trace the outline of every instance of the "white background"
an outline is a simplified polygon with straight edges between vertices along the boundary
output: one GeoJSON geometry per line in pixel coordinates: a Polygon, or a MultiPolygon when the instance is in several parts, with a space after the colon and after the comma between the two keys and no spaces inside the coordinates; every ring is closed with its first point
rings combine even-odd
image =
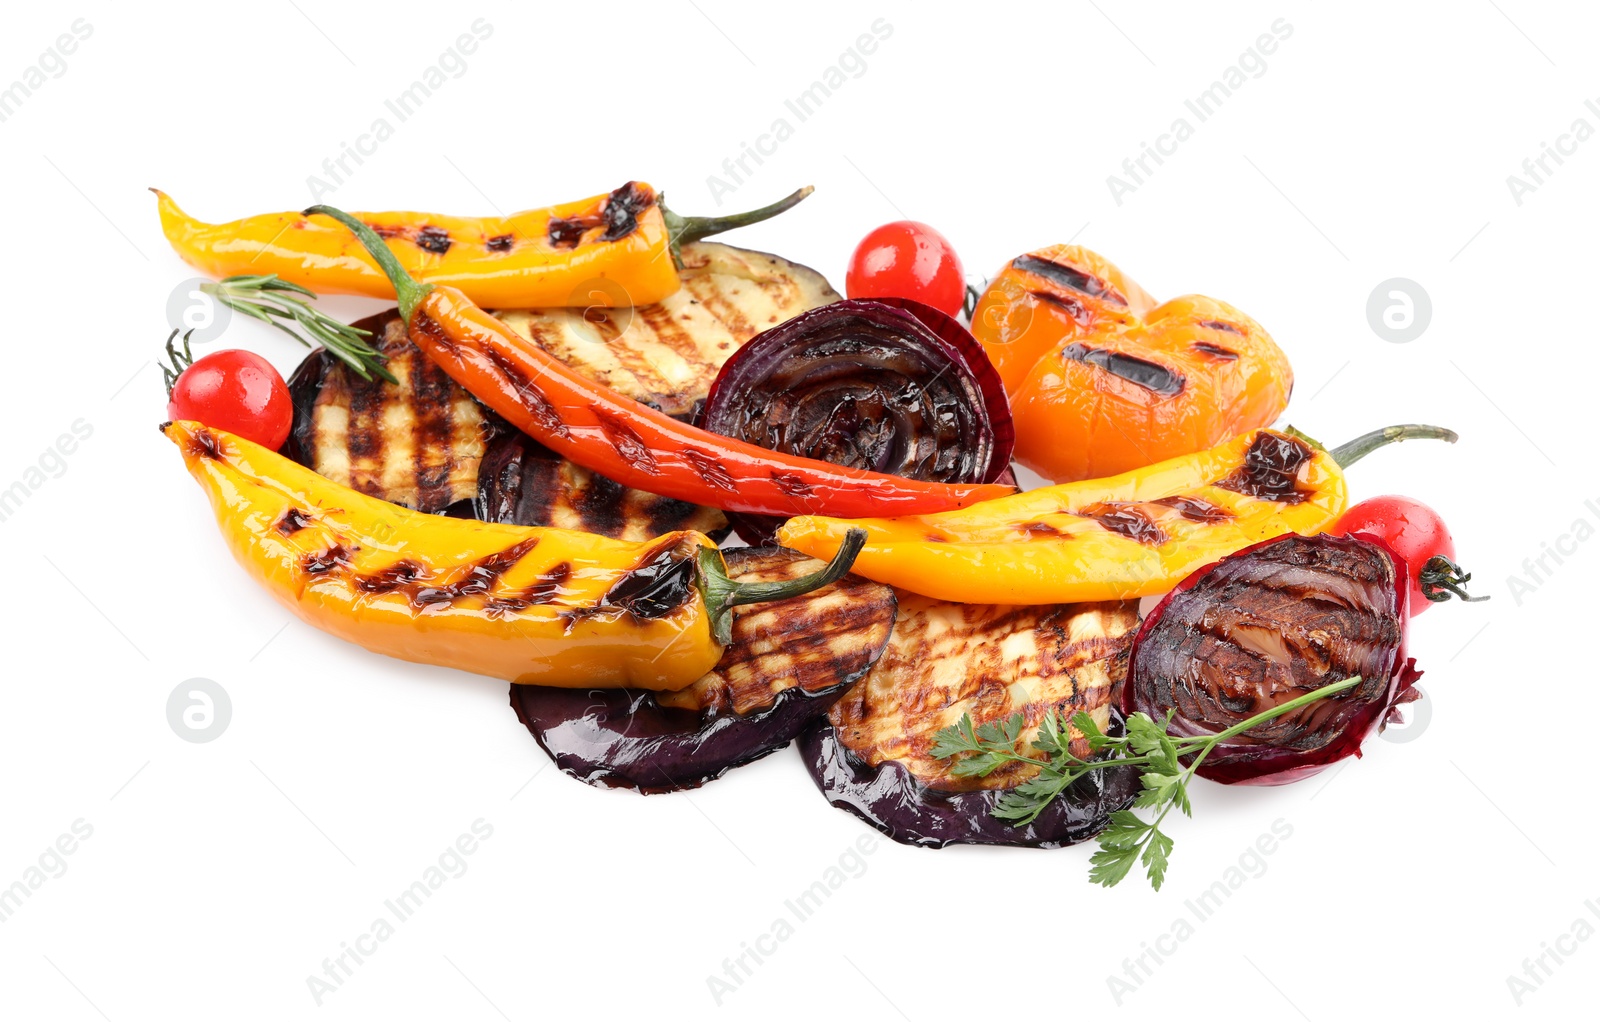
{"type": "MultiPolygon", "coordinates": [[[[0,930],[0,1014],[13,1018],[419,1017],[928,1018],[1180,1013],[1190,1018],[1503,1017],[1520,1011],[1506,983],[1600,900],[1592,853],[1593,589],[1600,544],[1571,538],[1600,522],[1594,451],[1594,233],[1600,141],[1586,141],[1518,205],[1505,180],[1580,117],[1600,129],[1591,46],[1600,24],[1575,4],[1159,4],[1074,0],[1029,11],[988,4],[947,15],[909,4],[416,4],[265,4],[13,5],[0,41],[0,85],[23,73],[81,14],[93,33],[1,126],[7,362],[0,488],[20,478],[80,418],[94,433],[0,528],[7,652],[0,717],[0,885],[9,885],[80,817],[94,832],[0,930]],[[494,32],[438,92],[325,199],[353,209],[508,210],[596,194],[635,176],[660,186],[682,213],[716,212],[705,179],[783,116],[795,130],[721,208],[760,204],[807,182],[818,191],[800,210],[729,239],[817,266],[842,290],[845,259],[868,228],[905,215],[941,227],[979,278],[1023,250],[1071,238],[1113,257],[1158,298],[1197,290],[1232,302],[1266,325],[1295,362],[1294,424],[1332,443],[1391,421],[1441,422],[1462,432],[1458,447],[1420,443],[1378,453],[1351,473],[1358,497],[1402,490],[1442,510],[1488,604],[1433,609],[1412,629],[1433,716],[1411,743],[1379,741],[1338,773],[1273,791],[1200,786],[1159,896],[1133,878],[1109,892],[1085,882],[1088,849],[918,851],[887,843],[718,1007],[706,982],[869,830],[823,802],[790,749],[685,797],[598,792],[556,773],[512,715],[502,683],[384,660],[293,623],[228,558],[203,500],[154,426],[165,417],[157,357],[169,291],[191,275],[160,236],[151,184],[212,221],[308,204],[308,181],[481,16],[494,32]],[[431,900],[318,1008],[306,983],[480,817],[494,833],[431,900]],[[1109,984],[1280,818],[1293,832],[1237,892],[1117,1004],[1109,984]],[[208,745],[179,741],[165,719],[169,691],[191,677],[213,678],[232,696],[232,726],[208,745]],[[1364,310],[1376,283],[1398,275],[1426,287],[1434,318],[1419,340],[1397,345],[1376,337],[1364,310]],[[785,108],[882,17],[893,33],[804,124],[785,108]],[[1184,109],[1282,17],[1294,31],[1204,124],[1184,109]],[[1195,134],[1119,205],[1105,180],[1182,115],[1195,134]],[[1523,563],[1560,542],[1570,555],[1534,581],[1523,563]]],[[[1592,1013],[1600,940],[1590,939],[1521,1000],[1520,1016],[1564,1019],[1592,1013]]],[[[288,338],[236,321],[225,336],[290,370],[303,354],[288,338]]],[[[345,298],[329,305],[352,318],[379,305],[345,298]]]]}

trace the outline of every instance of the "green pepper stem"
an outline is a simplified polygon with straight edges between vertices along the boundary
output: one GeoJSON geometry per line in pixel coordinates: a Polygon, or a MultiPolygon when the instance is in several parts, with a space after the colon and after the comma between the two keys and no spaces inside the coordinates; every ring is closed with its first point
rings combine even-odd
{"type": "Polygon", "coordinates": [[[1411,439],[1440,439],[1453,444],[1460,438],[1454,431],[1441,427],[1422,424],[1402,424],[1378,429],[1358,437],[1329,451],[1332,458],[1342,468],[1347,468],[1371,452],[1389,444],[1411,439]]]}
{"type": "Polygon", "coordinates": [[[409,325],[414,311],[433,286],[416,280],[404,269],[393,252],[371,227],[342,210],[326,205],[315,205],[303,211],[304,216],[320,214],[328,216],[351,230],[388,278],[395,291],[400,312],[404,321],[409,325]]]}
{"type": "Polygon", "coordinates": [[[681,216],[664,205],[664,195],[657,201],[669,236],[669,244],[675,265],[681,268],[680,246],[684,243],[692,243],[713,235],[766,220],[785,212],[809,196],[815,189],[808,185],[778,201],[754,210],[715,217],[681,216]]]}
{"type": "Polygon", "coordinates": [[[703,547],[698,554],[699,586],[705,601],[713,635],[718,643],[725,646],[731,642],[732,608],[746,604],[793,598],[827,586],[847,574],[865,543],[868,535],[864,529],[850,528],[833,558],[824,568],[799,578],[774,582],[737,582],[729,577],[719,550],[703,547]]]}

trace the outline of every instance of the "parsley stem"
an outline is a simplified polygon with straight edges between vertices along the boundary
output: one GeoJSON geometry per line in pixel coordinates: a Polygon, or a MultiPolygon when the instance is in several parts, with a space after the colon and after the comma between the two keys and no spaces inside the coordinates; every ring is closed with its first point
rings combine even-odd
{"type": "Polygon", "coordinates": [[[1293,711],[1323,698],[1351,688],[1360,683],[1362,679],[1357,675],[1321,687],[1257,714],[1214,735],[1208,736],[1194,736],[1188,740],[1200,740],[1207,744],[1199,754],[1200,759],[1218,744],[1248,730],[1261,723],[1293,711]]]}

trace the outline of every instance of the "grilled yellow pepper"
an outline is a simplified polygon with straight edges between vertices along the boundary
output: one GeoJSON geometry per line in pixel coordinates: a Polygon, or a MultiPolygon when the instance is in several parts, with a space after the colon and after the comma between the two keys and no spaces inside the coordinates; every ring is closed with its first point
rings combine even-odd
{"type": "Polygon", "coordinates": [[[188,420],[161,426],[211,500],[220,528],[236,559],[284,605],[309,624],[368,649],[404,660],[457,668],[521,683],[676,690],[695,682],[718,662],[730,628],[729,610],[735,605],[800,595],[845,574],[861,536],[821,572],[784,583],[741,584],[730,581],[714,542],[698,532],[674,532],[645,543],[625,542],[569,530],[512,526],[421,514],[357,493],[240,437],[188,420]]]}
{"type": "Polygon", "coordinates": [[[1313,534],[1328,528],[1346,508],[1349,499],[1342,469],[1382,445],[1410,438],[1457,439],[1453,432],[1432,426],[1406,425],[1377,430],[1329,452],[1295,433],[1261,428],[1209,449],[1108,478],[1051,486],[942,513],[892,519],[843,520],[813,516],[792,518],[777,532],[780,543],[819,558],[833,553],[850,530],[864,528],[868,539],[853,568],[855,573],[909,591],[948,601],[989,604],[1045,604],[1129,599],[1165,593],[1197,569],[1255,543],[1290,532],[1313,534]]]}

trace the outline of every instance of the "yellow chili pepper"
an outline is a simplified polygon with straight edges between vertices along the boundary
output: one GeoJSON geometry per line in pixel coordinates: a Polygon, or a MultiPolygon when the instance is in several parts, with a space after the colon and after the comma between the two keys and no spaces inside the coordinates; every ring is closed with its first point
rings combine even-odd
{"type": "Polygon", "coordinates": [[[732,583],[714,543],[700,532],[673,532],[645,543],[631,543],[564,529],[511,526],[416,513],[343,487],[240,437],[187,420],[162,425],[213,504],[218,523],[236,559],[286,607],[311,625],[376,652],[414,662],[459,668],[516,682],[569,687],[632,687],[673,691],[695,682],[716,664],[729,637],[732,606],[807,593],[844,575],[860,537],[823,571],[784,583],[732,583]]]}
{"type": "MultiPolygon", "coordinates": [[[[769,218],[794,206],[813,191],[809,186],[759,210],[722,217],[682,217],[666,208],[650,185],[630,181],[609,194],[502,217],[461,217],[412,212],[355,213],[383,237],[406,271],[421,281],[458,287],[480,306],[491,308],[648,305],[678,290],[678,245],[769,218]]],[[[214,277],[270,274],[318,292],[394,298],[388,277],[347,229],[327,218],[294,212],[260,215],[218,225],[189,218],[166,193],[152,189],[158,197],[162,228],[172,246],[185,261],[214,277]]]]}
{"type": "Polygon", "coordinates": [[[1343,469],[1379,446],[1411,438],[1457,439],[1455,433],[1435,426],[1405,425],[1374,431],[1329,452],[1293,432],[1264,429],[1242,434],[1213,448],[1107,478],[1046,487],[948,512],[902,518],[845,520],[812,516],[791,518],[777,533],[780,544],[820,558],[834,552],[850,529],[866,529],[867,542],[852,568],[856,574],[930,597],[957,602],[992,604],[1045,604],[1128,599],[1167,592],[1195,570],[1260,541],[1291,532],[1311,535],[1330,527],[1346,508],[1349,500],[1343,469]]]}

